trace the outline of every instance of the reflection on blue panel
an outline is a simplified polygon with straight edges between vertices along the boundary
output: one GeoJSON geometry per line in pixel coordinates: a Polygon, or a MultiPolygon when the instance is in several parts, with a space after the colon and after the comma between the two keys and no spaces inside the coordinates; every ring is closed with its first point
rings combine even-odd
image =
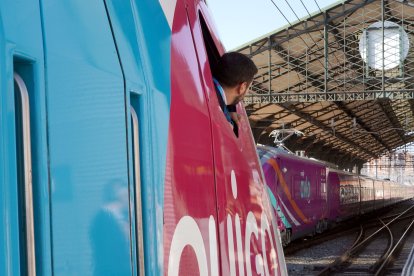
{"type": "Polygon", "coordinates": [[[61,2],[44,0],[43,5],[44,26],[47,62],[47,90],[49,134],[50,168],[52,200],[53,260],[54,273],[60,275],[132,275],[130,236],[125,229],[129,227],[128,202],[128,172],[125,120],[125,105],[123,79],[103,1],[85,1],[81,0],[61,2]]]}
{"type": "Polygon", "coordinates": [[[129,241],[130,233],[129,220],[128,189],[121,181],[113,180],[108,183],[104,188],[104,203],[93,219],[90,230],[90,238],[94,264],[93,275],[130,275],[131,267],[125,260],[130,260],[129,249],[129,241]],[[102,227],[106,229],[103,231],[102,227]]]}
{"type": "Polygon", "coordinates": [[[170,88],[170,56],[171,30],[160,5],[159,1],[131,1],[130,5],[120,0],[107,1],[109,12],[114,29],[116,39],[125,75],[127,91],[132,91],[131,103],[137,111],[140,123],[140,133],[142,168],[142,198],[144,207],[143,214],[145,233],[146,268],[148,272],[157,275],[162,275],[163,255],[163,211],[164,183],[168,138],[171,93],[170,88]]]}
{"type": "Polygon", "coordinates": [[[171,31],[158,1],[108,1],[114,32],[119,52],[118,57],[103,1],[89,1],[19,0],[21,1],[0,1],[0,133],[7,133],[0,136],[0,222],[7,226],[0,229],[0,275],[18,275],[25,272],[19,237],[19,226],[14,110],[13,84],[12,77],[14,69],[27,81],[31,100],[33,180],[37,273],[41,275],[131,275],[133,269],[135,240],[131,233],[130,198],[133,198],[133,183],[128,182],[132,172],[127,153],[129,140],[127,136],[129,93],[135,94],[134,99],[141,125],[142,159],[144,168],[142,176],[147,271],[159,275],[163,275],[163,200],[170,103],[170,47],[171,31]],[[119,58],[123,63],[124,77],[121,70],[119,58]]]}

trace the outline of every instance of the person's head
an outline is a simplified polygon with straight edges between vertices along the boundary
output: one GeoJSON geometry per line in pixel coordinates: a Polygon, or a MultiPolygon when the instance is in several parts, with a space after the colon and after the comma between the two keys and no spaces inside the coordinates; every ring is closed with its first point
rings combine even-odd
{"type": "Polygon", "coordinates": [[[226,94],[227,104],[236,104],[242,100],[248,91],[251,84],[254,76],[258,71],[256,66],[251,59],[244,55],[240,53],[236,52],[228,52],[223,55],[219,60],[217,64],[217,69],[215,73],[215,77],[223,87],[226,94]]]}

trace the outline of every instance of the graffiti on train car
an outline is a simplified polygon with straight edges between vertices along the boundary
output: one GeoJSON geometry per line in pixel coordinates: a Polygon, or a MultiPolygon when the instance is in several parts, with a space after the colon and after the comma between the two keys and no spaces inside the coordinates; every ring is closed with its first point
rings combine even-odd
{"type": "Polygon", "coordinates": [[[343,204],[354,203],[359,201],[359,197],[358,188],[353,185],[345,185],[340,187],[340,203],[343,204]]]}

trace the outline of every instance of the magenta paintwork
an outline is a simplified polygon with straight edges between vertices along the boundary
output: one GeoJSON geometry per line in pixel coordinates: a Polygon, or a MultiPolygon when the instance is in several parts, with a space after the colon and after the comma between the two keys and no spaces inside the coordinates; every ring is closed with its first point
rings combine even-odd
{"type": "Polygon", "coordinates": [[[298,157],[297,156],[279,151],[278,155],[271,158],[276,162],[278,167],[272,166],[264,168],[267,183],[274,194],[277,194],[280,207],[283,214],[285,214],[294,230],[292,233],[293,238],[300,236],[313,231],[317,223],[327,217],[328,213],[327,202],[328,199],[326,185],[327,181],[326,174],[326,168],[324,164],[320,162],[298,157]],[[276,177],[268,178],[269,172],[276,169],[277,181],[275,184],[276,177]],[[286,190],[290,191],[287,194],[286,190]]]}
{"type": "Polygon", "coordinates": [[[172,29],[171,65],[172,69],[170,126],[168,144],[164,205],[164,258],[165,275],[177,275],[170,271],[179,271],[178,275],[234,275],[238,270],[238,275],[279,275],[284,273],[284,264],[283,253],[279,243],[278,228],[266,193],[260,166],[247,117],[242,106],[238,105],[238,112],[243,116],[239,139],[235,136],[219,106],[212,80],[211,72],[200,22],[202,16],[206,23],[218,52],[223,54],[223,48],[215,35],[214,28],[206,10],[204,2],[195,1],[191,2],[177,1],[172,29]],[[182,43],[185,41],[193,41],[193,43],[182,43]]]}
{"type": "Polygon", "coordinates": [[[298,238],[306,235],[324,231],[330,224],[378,209],[414,196],[414,188],[383,180],[377,180],[330,168],[328,164],[307,158],[299,157],[283,150],[259,145],[259,152],[267,184],[271,192],[277,201],[279,221],[284,221],[284,226],[279,228],[284,239],[287,231],[291,231],[292,239],[298,238]]]}

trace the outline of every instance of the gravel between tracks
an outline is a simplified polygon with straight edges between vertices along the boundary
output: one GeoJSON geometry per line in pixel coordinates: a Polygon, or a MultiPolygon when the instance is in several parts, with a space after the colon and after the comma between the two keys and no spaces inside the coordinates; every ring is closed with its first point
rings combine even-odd
{"type": "Polygon", "coordinates": [[[356,237],[356,232],[355,234],[351,234],[332,240],[323,243],[318,245],[311,248],[301,250],[290,255],[285,256],[288,272],[289,275],[314,275],[317,273],[313,271],[315,267],[324,267],[328,264],[332,262],[338,257],[342,255],[353,243],[356,237]]]}
{"type": "MultiPolygon", "coordinates": [[[[285,255],[286,263],[289,275],[317,275],[320,270],[325,267],[343,254],[354,243],[357,233],[344,234],[342,237],[330,240],[314,246],[300,250],[290,254],[285,255]]],[[[377,257],[376,254],[382,254],[383,250],[382,248],[369,255],[363,253],[355,259],[357,266],[367,264],[371,265],[372,257],[377,257]]],[[[397,213],[401,210],[404,210],[409,205],[414,203],[411,201],[407,201],[393,206],[392,205],[391,210],[380,210],[381,216],[388,215],[392,213],[397,213]]],[[[376,241],[370,246],[377,247],[376,242],[383,245],[384,241],[376,241]]],[[[402,271],[403,261],[396,266],[400,266],[396,270],[402,271]]],[[[371,229],[365,232],[365,237],[369,236],[373,230],[371,229]]],[[[410,248],[402,251],[409,251],[404,254],[407,255],[411,249],[411,245],[410,248]]]]}

